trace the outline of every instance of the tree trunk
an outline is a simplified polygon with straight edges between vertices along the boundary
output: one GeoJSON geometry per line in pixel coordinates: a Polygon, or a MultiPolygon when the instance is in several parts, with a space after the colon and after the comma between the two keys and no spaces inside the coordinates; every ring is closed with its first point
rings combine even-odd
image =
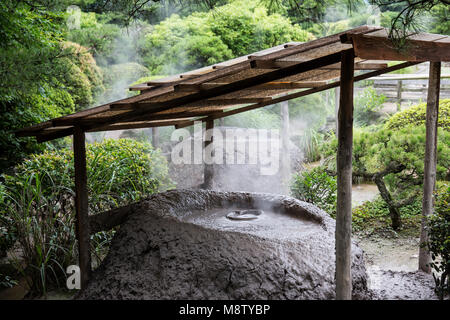
{"type": "Polygon", "coordinates": [[[376,174],[374,179],[375,183],[377,186],[381,196],[387,205],[389,210],[391,221],[391,225],[394,230],[396,230],[400,229],[402,225],[401,220],[399,208],[395,205],[389,192],[384,182],[383,177],[378,174],[376,174]]]}

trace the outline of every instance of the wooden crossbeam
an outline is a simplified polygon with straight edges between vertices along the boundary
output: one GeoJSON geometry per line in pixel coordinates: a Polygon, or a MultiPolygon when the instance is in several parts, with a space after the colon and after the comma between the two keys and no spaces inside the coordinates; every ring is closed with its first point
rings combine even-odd
{"type": "MultiPolygon", "coordinates": [[[[211,106],[235,105],[242,104],[257,103],[271,100],[271,97],[263,98],[248,98],[244,97],[240,98],[228,98],[224,97],[226,98],[214,99],[203,100],[200,102],[204,107],[211,106]]],[[[126,104],[113,104],[110,106],[111,110],[139,110],[144,108],[151,109],[163,107],[167,104],[164,102],[140,102],[142,103],[126,104]]]]}
{"type": "Polygon", "coordinates": [[[361,35],[356,34],[352,35],[349,35],[345,40],[351,39],[356,53],[358,57],[365,59],[390,60],[395,61],[437,61],[450,61],[449,38],[443,36],[433,41],[426,41],[422,40],[418,37],[412,39],[406,38],[404,45],[401,47],[390,39],[386,38],[360,34],[361,35]]]}
{"type": "MultiPolygon", "coordinates": [[[[312,88],[321,86],[327,83],[324,81],[302,81],[300,82],[270,82],[259,85],[249,88],[249,90],[272,90],[289,89],[312,88]]],[[[175,91],[184,92],[198,92],[221,86],[226,85],[231,83],[228,82],[210,82],[212,83],[194,84],[184,84],[182,83],[177,86],[175,91]]]]}
{"type": "Polygon", "coordinates": [[[102,127],[89,130],[88,132],[108,131],[119,130],[135,129],[146,128],[158,127],[169,126],[174,126],[184,121],[189,120],[191,120],[188,118],[181,118],[181,119],[169,121],[146,121],[130,123],[120,123],[109,125],[102,127]]]}
{"type": "MultiPolygon", "coordinates": [[[[303,60],[256,60],[253,67],[260,69],[275,69],[284,68],[293,65],[302,61],[303,60]]],[[[388,66],[387,63],[365,62],[356,62],[354,65],[354,70],[378,70],[386,68],[388,66]]],[[[324,67],[317,69],[324,70],[340,70],[340,63],[335,64],[324,67]]]]}

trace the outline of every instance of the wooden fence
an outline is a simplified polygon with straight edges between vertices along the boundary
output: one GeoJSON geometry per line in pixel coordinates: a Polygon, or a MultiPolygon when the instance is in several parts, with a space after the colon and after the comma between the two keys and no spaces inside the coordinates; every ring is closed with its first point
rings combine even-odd
{"type": "MultiPolygon", "coordinates": [[[[428,75],[400,75],[396,76],[392,76],[376,77],[369,79],[373,81],[373,86],[376,91],[386,96],[386,102],[392,102],[398,105],[406,104],[407,105],[419,103],[421,101],[426,103],[428,86],[428,75]]],[[[440,99],[450,98],[450,74],[441,75],[440,99]]]]}

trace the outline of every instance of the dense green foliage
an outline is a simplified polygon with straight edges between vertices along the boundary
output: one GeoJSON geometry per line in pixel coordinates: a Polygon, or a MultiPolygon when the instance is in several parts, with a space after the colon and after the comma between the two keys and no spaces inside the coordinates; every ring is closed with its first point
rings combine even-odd
{"type": "MultiPolygon", "coordinates": [[[[48,287],[56,285],[65,278],[65,268],[76,260],[74,224],[74,208],[73,153],[68,149],[61,149],[56,151],[33,155],[15,168],[13,175],[4,175],[4,184],[0,190],[2,205],[0,212],[3,233],[5,229],[10,238],[2,240],[3,251],[17,239],[23,254],[24,264],[18,262],[17,268],[31,277],[31,286],[33,293],[45,293],[48,287]]],[[[91,215],[138,200],[151,194],[172,187],[172,183],[168,177],[167,161],[147,143],[142,143],[132,140],[124,139],[120,140],[106,140],[102,143],[88,144],[87,149],[89,208],[91,215]]],[[[110,237],[107,233],[100,233],[92,236],[95,252],[101,251],[110,237]]]]}
{"type": "MultiPolygon", "coordinates": [[[[397,129],[406,127],[410,125],[416,126],[425,124],[426,118],[426,103],[422,103],[415,106],[409,108],[401,112],[395,114],[386,122],[386,127],[390,129],[397,129]]],[[[450,131],[450,99],[444,99],[439,101],[439,107],[438,126],[442,128],[447,131],[450,131]]]]}
{"type": "Polygon", "coordinates": [[[300,200],[314,204],[334,217],[336,213],[337,182],[335,177],[329,175],[324,168],[319,166],[310,170],[295,174],[290,188],[292,196],[300,200]]]}
{"type": "Polygon", "coordinates": [[[432,273],[436,284],[436,292],[442,300],[445,294],[450,294],[450,184],[446,183],[438,187],[435,197],[435,212],[428,217],[427,226],[429,235],[429,239],[426,245],[432,256],[432,262],[430,265],[437,274],[432,273]]]}
{"type": "Polygon", "coordinates": [[[40,146],[31,139],[19,139],[14,136],[13,131],[52,118],[71,113],[92,104],[96,95],[100,93],[103,89],[101,73],[91,55],[82,47],[77,44],[66,42],[64,38],[63,14],[46,11],[39,6],[31,8],[27,3],[6,0],[0,3],[0,110],[0,172],[3,172],[24,158],[27,154],[40,151],[50,144],[40,146]]]}
{"type": "Polygon", "coordinates": [[[289,20],[278,14],[269,15],[264,7],[258,7],[256,2],[238,1],[233,2],[207,13],[195,13],[185,18],[174,15],[155,26],[150,28],[139,44],[139,51],[144,65],[149,68],[152,74],[171,74],[220,62],[234,57],[243,55],[290,41],[306,41],[312,39],[312,35],[304,31],[300,27],[292,25],[289,20]]]}
{"type": "MultiPolygon", "coordinates": [[[[390,221],[390,215],[389,208],[384,200],[378,195],[374,200],[365,202],[357,206],[352,209],[352,228],[357,232],[368,235],[376,233],[382,233],[393,229],[389,227],[390,221]]],[[[418,197],[411,203],[400,208],[399,209],[402,225],[402,230],[405,234],[409,234],[415,237],[418,237],[418,231],[420,227],[422,204],[421,198],[418,197]]]]}

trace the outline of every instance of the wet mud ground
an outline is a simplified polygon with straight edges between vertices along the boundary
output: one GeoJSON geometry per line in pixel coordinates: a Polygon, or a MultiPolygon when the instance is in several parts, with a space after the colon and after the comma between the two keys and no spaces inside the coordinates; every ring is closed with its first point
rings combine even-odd
{"type": "Polygon", "coordinates": [[[359,246],[363,249],[366,267],[369,278],[368,287],[376,293],[376,299],[385,300],[437,300],[438,298],[434,292],[434,280],[432,276],[418,270],[418,262],[419,238],[384,238],[380,237],[362,238],[357,237],[359,246]]]}

